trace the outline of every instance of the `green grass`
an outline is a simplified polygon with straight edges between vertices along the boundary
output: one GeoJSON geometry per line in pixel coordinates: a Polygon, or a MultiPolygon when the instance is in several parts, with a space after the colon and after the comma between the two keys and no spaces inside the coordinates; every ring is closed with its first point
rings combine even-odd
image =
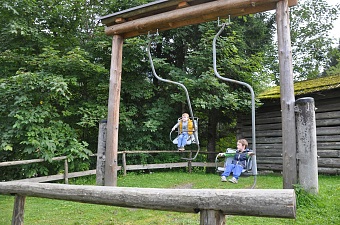
{"type": "MultiPolygon", "coordinates": [[[[25,214],[24,223],[30,225],[36,224],[77,225],[83,224],[118,225],[150,225],[154,224],[169,225],[195,225],[199,224],[199,214],[181,213],[173,212],[126,208],[80,203],[31,197],[26,197],[25,214]]],[[[314,224],[340,224],[340,176],[319,176],[319,194],[314,196],[309,195],[299,188],[296,189],[298,193],[298,198],[297,219],[291,219],[265,218],[259,217],[231,216],[226,216],[226,223],[235,225],[240,224],[256,224],[260,225],[269,224],[301,224],[305,225],[314,224]]],[[[215,174],[206,174],[199,172],[190,174],[183,172],[154,172],[150,174],[138,174],[130,173],[124,177],[119,177],[117,186],[126,187],[176,188],[223,188],[230,189],[251,187],[254,181],[253,177],[241,177],[238,184],[220,182],[219,176],[215,174]]],[[[11,224],[11,220],[14,200],[13,196],[0,195],[0,225],[4,225],[11,224]]],[[[256,188],[261,189],[278,189],[282,188],[282,177],[278,175],[272,174],[264,176],[258,176],[257,181],[256,188]]],[[[95,184],[95,176],[85,178],[71,179],[70,183],[79,185],[86,184],[95,184]]]]}

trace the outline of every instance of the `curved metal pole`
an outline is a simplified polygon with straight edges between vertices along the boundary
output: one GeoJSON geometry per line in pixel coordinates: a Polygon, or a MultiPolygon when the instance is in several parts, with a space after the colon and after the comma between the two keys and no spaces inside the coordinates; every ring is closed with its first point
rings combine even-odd
{"type": "Polygon", "coordinates": [[[195,131],[193,132],[196,143],[198,147],[198,149],[194,157],[192,158],[185,158],[183,159],[190,160],[194,160],[197,156],[199,152],[200,149],[198,136],[197,135],[197,127],[195,123],[193,112],[190,101],[189,94],[186,87],[182,84],[178,82],[173,81],[166,79],[164,79],[158,76],[155,70],[151,54],[150,49],[151,43],[152,41],[150,37],[150,39],[147,48],[149,59],[153,74],[158,80],[165,82],[174,84],[179,86],[182,87],[185,92],[188,104],[190,116],[191,116],[195,131]]]}
{"type": "Polygon", "coordinates": [[[213,40],[213,62],[214,72],[217,77],[225,81],[230,82],[231,82],[245,86],[249,89],[251,93],[252,113],[252,145],[253,151],[255,154],[255,155],[252,156],[253,168],[253,175],[257,175],[256,155],[256,143],[255,128],[255,95],[252,87],[248,84],[247,83],[231,79],[220,76],[217,70],[216,61],[216,41],[219,36],[224,29],[227,24],[223,22],[222,27],[219,31],[215,36],[213,40]]]}

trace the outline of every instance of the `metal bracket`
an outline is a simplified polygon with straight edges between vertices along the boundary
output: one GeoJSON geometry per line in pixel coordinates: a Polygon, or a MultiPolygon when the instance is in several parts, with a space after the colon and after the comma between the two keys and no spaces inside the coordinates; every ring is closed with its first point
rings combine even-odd
{"type": "Polygon", "coordinates": [[[231,24],[230,16],[229,14],[228,22],[222,23],[220,23],[220,19],[218,16],[218,26],[222,26],[227,25],[227,26],[231,24]]]}

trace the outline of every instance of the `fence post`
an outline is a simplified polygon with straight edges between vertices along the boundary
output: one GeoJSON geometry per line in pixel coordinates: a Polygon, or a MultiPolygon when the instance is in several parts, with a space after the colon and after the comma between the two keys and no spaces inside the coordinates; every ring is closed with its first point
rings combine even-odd
{"type": "Polygon", "coordinates": [[[297,137],[297,146],[298,176],[299,184],[308,192],[314,194],[318,194],[318,176],[317,153],[316,126],[315,114],[315,110],[314,99],[310,97],[301,98],[296,101],[296,115],[297,137]]]}
{"type": "MultiPolygon", "coordinates": [[[[192,161],[193,160],[188,160],[188,172],[191,173],[192,173],[192,161]]],[[[192,157],[192,151],[190,151],[189,158],[191,159],[192,157]]]]}
{"type": "Polygon", "coordinates": [[[15,197],[14,207],[13,211],[12,220],[12,225],[23,225],[24,223],[24,211],[26,196],[24,196],[16,194],[15,197]]]}
{"type": "Polygon", "coordinates": [[[127,173],[126,166],[126,154],[127,153],[123,152],[122,157],[123,171],[125,177],[127,173]]]}
{"type": "Polygon", "coordinates": [[[107,121],[105,120],[101,120],[99,123],[98,143],[97,152],[97,157],[96,176],[96,185],[100,186],[104,186],[105,168],[105,161],[106,141],[106,133],[107,121]]]}
{"type": "Polygon", "coordinates": [[[200,213],[200,225],[225,225],[225,216],[222,212],[213,210],[201,210],[200,213]]]}
{"type": "Polygon", "coordinates": [[[64,183],[67,184],[68,184],[68,162],[67,157],[64,161],[64,183]]]}

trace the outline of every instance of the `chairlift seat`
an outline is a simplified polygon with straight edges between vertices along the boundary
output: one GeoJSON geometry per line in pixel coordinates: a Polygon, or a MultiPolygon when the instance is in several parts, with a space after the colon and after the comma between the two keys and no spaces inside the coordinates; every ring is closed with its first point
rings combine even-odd
{"type": "MultiPolygon", "coordinates": [[[[192,134],[188,136],[187,142],[186,145],[195,144],[197,144],[197,141],[194,134],[195,134],[195,131],[197,135],[198,130],[198,118],[196,117],[194,117],[194,127],[195,129],[192,134]]],[[[172,140],[173,144],[178,144],[178,139],[180,134],[178,129],[176,138],[172,140]]],[[[180,122],[181,118],[181,117],[176,121],[180,122]]],[[[170,134],[170,139],[171,137],[171,132],[170,134]]]]}
{"type": "MultiPolygon", "coordinates": [[[[252,170],[252,157],[249,157],[246,162],[246,167],[242,170],[242,174],[248,175],[246,174],[251,174],[252,170]]],[[[225,157],[224,166],[225,167],[217,167],[217,172],[222,173],[224,172],[227,165],[232,163],[232,161],[234,157],[232,156],[228,157],[225,157]]],[[[237,150],[236,149],[232,149],[228,148],[226,151],[226,153],[230,153],[232,154],[236,153],[237,150]]],[[[251,152],[253,151],[248,149],[247,152],[251,152]]]]}

